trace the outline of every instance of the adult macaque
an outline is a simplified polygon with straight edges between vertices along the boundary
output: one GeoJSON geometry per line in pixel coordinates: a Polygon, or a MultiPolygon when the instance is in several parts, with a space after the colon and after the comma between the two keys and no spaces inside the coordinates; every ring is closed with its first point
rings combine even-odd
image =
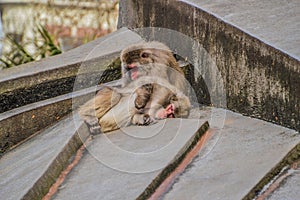
{"type": "Polygon", "coordinates": [[[110,131],[129,124],[129,123],[140,125],[147,125],[157,119],[162,119],[168,117],[187,117],[190,107],[189,99],[181,92],[185,91],[185,81],[183,72],[176,61],[170,49],[163,44],[158,42],[150,42],[130,46],[121,52],[122,72],[123,83],[121,88],[110,88],[106,87],[99,91],[93,99],[82,106],[79,113],[89,126],[92,133],[99,132],[100,128],[102,132],[110,131]],[[145,81],[143,77],[152,77],[152,81],[145,81]],[[157,83],[158,78],[161,83],[157,83]]]}

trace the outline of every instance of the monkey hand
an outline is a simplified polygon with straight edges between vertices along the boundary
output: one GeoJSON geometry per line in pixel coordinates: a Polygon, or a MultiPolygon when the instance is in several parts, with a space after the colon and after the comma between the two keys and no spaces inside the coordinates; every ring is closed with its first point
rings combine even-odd
{"type": "Polygon", "coordinates": [[[137,95],[135,101],[135,107],[138,109],[144,108],[149,100],[152,93],[153,87],[153,85],[151,84],[146,84],[142,86],[135,91],[137,95]]]}
{"type": "Polygon", "coordinates": [[[135,114],[132,119],[132,123],[135,125],[144,126],[152,124],[158,122],[148,114],[135,114]]]}
{"type": "Polygon", "coordinates": [[[101,128],[98,122],[98,120],[95,116],[95,118],[89,118],[89,119],[84,121],[86,124],[88,128],[91,135],[96,135],[101,133],[101,128]]]}

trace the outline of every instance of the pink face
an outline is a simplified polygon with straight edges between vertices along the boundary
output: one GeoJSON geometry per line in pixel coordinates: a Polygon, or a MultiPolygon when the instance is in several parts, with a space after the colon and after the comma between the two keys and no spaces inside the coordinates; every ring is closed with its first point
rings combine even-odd
{"type": "Polygon", "coordinates": [[[158,119],[173,118],[175,118],[174,112],[175,108],[174,104],[170,104],[164,109],[162,109],[158,111],[157,115],[158,119]]]}
{"type": "Polygon", "coordinates": [[[130,79],[133,80],[137,79],[139,76],[143,76],[143,74],[140,74],[139,67],[150,63],[152,62],[152,58],[151,60],[150,55],[151,53],[147,51],[143,51],[138,55],[134,55],[138,53],[138,50],[137,52],[133,51],[134,52],[130,52],[127,54],[133,54],[132,56],[125,54],[122,63],[123,61],[126,65],[126,67],[130,74],[130,79]]]}

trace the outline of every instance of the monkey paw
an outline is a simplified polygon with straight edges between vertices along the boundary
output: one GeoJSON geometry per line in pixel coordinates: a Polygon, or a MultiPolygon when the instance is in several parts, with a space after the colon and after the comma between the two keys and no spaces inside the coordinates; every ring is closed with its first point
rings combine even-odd
{"type": "Polygon", "coordinates": [[[147,114],[137,114],[133,116],[132,120],[132,124],[140,126],[145,126],[156,122],[156,120],[149,115],[147,114]]]}
{"type": "Polygon", "coordinates": [[[97,135],[101,133],[101,128],[98,122],[99,121],[91,121],[87,122],[89,121],[84,121],[86,124],[88,128],[91,135],[97,135]]]}
{"type": "Polygon", "coordinates": [[[149,100],[152,93],[153,87],[153,85],[151,84],[146,84],[136,90],[137,98],[136,96],[135,103],[135,107],[138,109],[144,108],[149,100]]]}
{"type": "Polygon", "coordinates": [[[142,86],[146,91],[148,93],[152,93],[153,89],[153,85],[151,84],[146,84],[142,86]]]}
{"type": "Polygon", "coordinates": [[[145,114],[143,117],[143,123],[139,125],[145,125],[143,126],[147,125],[151,125],[149,124],[155,123],[155,119],[150,116],[151,115],[145,114]]]}
{"type": "Polygon", "coordinates": [[[137,109],[141,109],[145,107],[147,100],[142,98],[143,97],[137,97],[135,100],[135,106],[137,109]]]}

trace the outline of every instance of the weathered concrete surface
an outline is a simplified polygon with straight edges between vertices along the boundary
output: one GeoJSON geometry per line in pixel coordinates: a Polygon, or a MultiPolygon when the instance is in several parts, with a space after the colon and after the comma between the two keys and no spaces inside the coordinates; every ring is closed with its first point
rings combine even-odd
{"type": "MultiPolygon", "coordinates": [[[[2,199],[39,199],[45,195],[60,173],[70,162],[73,155],[87,137],[88,133],[85,125],[81,126],[82,122],[76,114],[63,119],[56,124],[48,128],[44,131],[5,154],[0,160],[0,185],[1,189],[0,194],[2,199]]],[[[177,136],[176,128],[180,127],[181,132],[186,130],[184,124],[188,126],[188,130],[194,131],[182,135],[179,142],[184,145],[189,136],[193,135],[195,132],[204,121],[204,119],[200,120],[193,119],[185,123],[178,119],[167,126],[163,122],[156,124],[151,128],[143,127],[129,127],[124,131],[127,133],[136,134],[144,130],[148,130],[135,136],[145,142],[147,134],[152,134],[150,140],[158,135],[162,128],[168,127],[167,131],[174,130],[173,136],[177,136]]],[[[136,146],[138,150],[148,150],[144,143],[135,143],[131,140],[133,136],[114,134],[108,136],[117,143],[128,146],[121,140],[129,141],[131,145],[136,146]]],[[[98,151],[97,145],[101,145],[102,148],[106,148],[104,152],[113,150],[105,147],[104,135],[100,135],[93,140],[93,144],[87,148],[90,152],[95,153],[91,148],[95,148],[98,151]]],[[[172,143],[172,137],[165,131],[163,137],[156,138],[172,143]]],[[[181,149],[173,145],[167,153],[174,155],[181,149]]],[[[163,163],[158,168],[164,168],[167,160],[158,160],[163,163]]],[[[108,169],[111,171],[105,171],[101,172],[110,177],[112,169],[108,169]]],[[[148,179],[147,184],[143,185],[142,191],[152,179],[148,179]]],[[[118,182],[118,177],[114,177],[113,183],[118,182]]],[[[154,142],[151,150],[157,150],[154,142]]],[[[127,172],[128,176],[127,180],[133,175],[127,172]]],[[[97,167],[91,170],[97,170],[97,167]]],[[[173,159],[172,156],[167,158],[173,159]]],[[[124,161],[123,157],[120,161],[124,161]]],[[[83,160],[82,162],[86,164],[83,160]]],[[[146,177],[144,177],[146,182],[146,177]]]]}
{"type": "MultiPolygon", "coordinates": [[[[4,155],[0,160],[0,185],[1,189],[0,192],[1,199],[13,200],[20,199],[41,199],[47,192],[49,188],[54,182],[60,173],[69,163],[70,158],[77,150],[81,146],[82,142],[76,131],[79,125],[79,119],[71,116],[62,120],[55,125],[47,129],[32,139],[24,143],[17,148],[4,155]]],[[[82,134],[80,138],[85,139],[87,135],[82,134]]]]}
{"type": "Polygon", "coordinates": [[[256,1],[240,0],[242,1],[227,0],[221,2],[217,0],[203,0],[199,1],[195,0],[189,0],[193,3],[207,11],[234,25],[260,39],[298,59],[300,59],[300,35],[299,31],[300,23],[300,3],[298,0],[282,1],[272,1],[264,0],[256,1]]]}
{"type": "MultiPolygon", "coordinates": [[[[295,131],[259,120],[247,117],[221,109],[210,108],[202,110],[200,120],[192,119],[197,111],[193,111],[191,119],[175,119],[163,121],[148,127],[138,127],[132,126],[104,135],[95,136],[91,143],[85,143],[87,150],[79,163],[71,172],[59,191],[53,199],[133,199],[139,196],[151,182],[174,157],[204,121],[208,120],[215,132],[213,136],[201,151],[199,155],[177,180],[164,199],[202,199],[240,199],[250,191],[300,140],[299,134],[295,131]]],[[[81,123],[76,114],[63,120],[6,154],[0,160],[0,174],[1,198],[10,199],[21,199],[24,195],[30,199],[42,197],[68,163],[70,158],[78,148],[82,141],[77,136],[76,129],[80,127],[79,133],[84,141],[87,135],[87,130],[81,123]]]]}
{"type": "Polygon", "coordinates": [[[38,131],[39,131],[53,123],[58,121],[64,116],[72,111],[72,95],[62,95],[64,96],[57,97],[28,105],[8,111],[4,113],[0,113],[0,156],[15,145],[33,135],[38,131]]]}
{"type": "Polygon", "coordinates": [[[290,1],[281,9],[283,2],[278,1],[274,2],[254,0],[250,2],[242,1],[234,2],[230,0],[220,3],[216,1],[200,1],[185,1],[143,0],[138,1],[132,0],[122,0],[120,6],[119,27],[139,28],[152,27],[158,27],[157,32],[153,28],[147,32],[139,31],[142,36],[148,39],[160,40],[171,46],[175,50],[182,49],[178,54],[185,58],[195,66],[194,73],[189,79],[195,81],[192,85],[196,91],[202,80],[209,86],[211,85],[210,96],[220,96],[218,84],[215,83],[219,80],[224,84],[227,98],[227,108],[244,114],[249,115],[298,130],[300,130],[300,62],[298,57],[291,55],[295,48],[299,49],[299,16],[294,14],[299,10],[299,4],[297,0],[290,1]],[[161,28],[177,31],[193,39],[191,43],[182,38],[174,38],[168,34],[163,35],[165,30],[161,28]],[[232,11],[233,16],[228,16],[240,22],[238,25],[230,21],[223,21],[217,13],[225,14],[232,11]],[[282,30],[279,26],[284,23],[288,24],[282,30]],[[262,34],[268,38],[261,38],[255,34],[262,34]],[[256,27],[246,29],[250,26],[259,26],[256,33],[256,27]],[[266,20],[259,20],[270,14],[266,20]],[[277,47],[282,44],[287,44],[283,47],[277,47]],[[215,77],[218,71],[220,76],[215,77]],[[253,23],[247,23],[249,19],[253,23]],[[277,49],[284,48],[284,51],[277,49]],[[274,22],[273,26],[268,26],[274,22]]]}
{"type": "Polygon", "coordinates": [[[300,185],[300,169],[298,168],[295,172],[282,183],[279,188],[278,188],[265,200],[294,200],[299,199],[300,195],[300,189],[299,191],[300,185]]]}
{"type": "Polygon", "coordinates": [[[121,130],[115,131],[107,135],[100,135],[95,137],[91,144],[87,145],[88,150],[80,162],[73,170],[68,178],[57,194],[54,199],[134,199],[142,193],[151,182],[174,157],[197,130],[204,121],[204,119],[199,120],[195,119],[174,119],[160,121],[156,124],[146,127],[138,127],[132,126],[121,130]]]}
{"type": "MultiPolygon", "coordinates": [[[[242,199],[269,171],[278,163],[282,160],[285,156],[296,144],[300,142],[300,135],[296,131],[278,126],[267,122],[247,117],[228,111],[227,113],[224,127],[221,131],[221,136],[218,142],[212,150],[207,156],[203,157],[200,151],[199,158],[194,160],[193,162],[178,179],[169,192],[165,195],[164,199],[220,199],[225,200],[242,199]]],[[[296,185],[290,189],[294,191],[298,189],[296,185]]]]}

